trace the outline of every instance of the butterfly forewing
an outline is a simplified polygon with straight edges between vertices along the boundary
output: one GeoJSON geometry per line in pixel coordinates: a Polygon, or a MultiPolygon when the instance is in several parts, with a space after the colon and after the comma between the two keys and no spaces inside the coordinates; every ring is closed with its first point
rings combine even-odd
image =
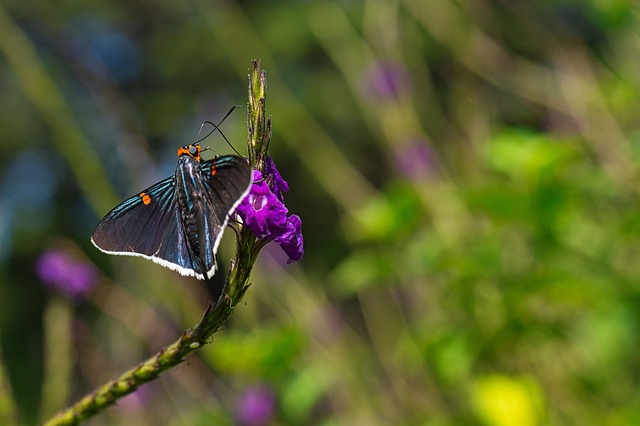
{"type": "Polygon", "coordinates": [[[172,269],[188,268],[189,261],[185,243],[180,244],[181,233],[177,216],[173,178],[168,178],[128,199],[108,213],[105,217],[97,226],[92,237],[92,241],[100,250],[112,254],[139,256],[148,258],[172,269]]]}

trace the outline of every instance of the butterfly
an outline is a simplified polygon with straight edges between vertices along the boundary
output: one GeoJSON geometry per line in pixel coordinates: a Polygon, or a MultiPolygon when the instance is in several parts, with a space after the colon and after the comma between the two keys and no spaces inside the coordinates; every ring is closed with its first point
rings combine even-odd
{"type": "Polygon", "coordinates": [[[252,169],[244,158],[233,155],[217,156],[210,160],[202,161],[201,148],[197,142],[177,149],[178,163],[174,176],[165,179],[126,200],[108,213],[98,224],[91,238],[92,243],[100,250],[108,254],[138,256],[143,257],[186,276],[193,276],[200,280],[211,278],[216,270],[216,252],[230,216],[249,191],[253,180],[252,169]]]}

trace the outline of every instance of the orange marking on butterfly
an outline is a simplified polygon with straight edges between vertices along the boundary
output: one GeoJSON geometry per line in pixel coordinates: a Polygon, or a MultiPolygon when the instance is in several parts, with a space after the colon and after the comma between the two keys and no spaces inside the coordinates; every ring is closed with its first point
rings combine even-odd
{"type": "Polygon", "coordinates": [[[201,155],[200,157],[201,151],[202,151],[200,145],[196,143],[194,144],[186,145],[182,147],[177,150],[177,156],[179,157],[183,155],[187,155],[193,158],[199,162],[201,161],[201,155]]]}
{"type": "Polygon", "coordinates": [[[140,194],[140,198],[141,197],[143,202],[145,205],[149,205],[151,201],[151,199],[149,195],[143,192],[143,193],[140,194]]]}
{"type": "Polygon", "coordinates": [[[215,164],[211,164],[211,174],[212,176],[216,174],[217,171],[216,168],[215,164]]]}

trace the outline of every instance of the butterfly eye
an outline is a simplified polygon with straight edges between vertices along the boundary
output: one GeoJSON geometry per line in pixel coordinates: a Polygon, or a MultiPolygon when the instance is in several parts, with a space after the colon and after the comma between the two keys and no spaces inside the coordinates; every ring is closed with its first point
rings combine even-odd
{"type": "Polygon", "coordinates": [[[194,156],[198,154],[198,150],[196,145],[191,145],[189,148],[189,153],[194,156]]]}

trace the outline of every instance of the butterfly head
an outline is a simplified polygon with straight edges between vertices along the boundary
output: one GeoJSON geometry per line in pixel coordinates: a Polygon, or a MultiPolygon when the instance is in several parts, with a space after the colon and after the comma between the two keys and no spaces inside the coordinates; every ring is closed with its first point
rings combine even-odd
{"type": "Polygon", "coordinates": [[[177,150],[177,156],[180,157],[184,155],[188,155],[199,162],[201,161],[201,146],[197,143],[186,145],[177,150]]]}

